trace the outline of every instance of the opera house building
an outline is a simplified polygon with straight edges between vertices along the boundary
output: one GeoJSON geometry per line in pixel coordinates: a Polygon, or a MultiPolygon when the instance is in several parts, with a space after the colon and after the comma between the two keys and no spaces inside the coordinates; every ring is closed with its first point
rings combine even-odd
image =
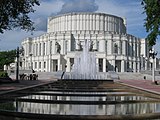
{"type": "Polygon", "coordinates": [[[48,18],[47,33],[44,34],[37,37],[27,38],[23,40],[22,45],[24,49],[24,56],[22,56],[22,68],[33,68],[33,70],[40,72],[52,72],[56,71],[63,70],[70,72],[74,63],[75,56],[82,52],[82,46],[84,41],[87,40],[91,43],[90,47],[90,51],[95,53],[97,65],[99,66],[99,72],[115,71],[118,72],[139,72],[142,68],[146,70],[149,66],[148,53],[148,49],[146,40],[134,36],[127,33],[126,23],[127,23],[125,19],[120,17],[108,14],[102,13],[87,13],[70,13],[54,16],[48,18]],[[147,62],[141,62],[145,60],[147,62]]]}

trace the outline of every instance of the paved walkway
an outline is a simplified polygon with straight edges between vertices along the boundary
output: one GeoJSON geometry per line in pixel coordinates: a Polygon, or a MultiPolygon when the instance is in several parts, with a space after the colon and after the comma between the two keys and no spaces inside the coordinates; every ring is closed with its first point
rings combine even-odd
{"type": "MultiPolygon", "coordinates": [[[[158,80],[159,85],[157,85],[153,84],[151,80],[119,80],[118,82],[125,84],[129,86],[137,88],[143,90],[150,92],[152,92],[160,95],[160,80],[158,80]]],[[[21,88],[27,87],[40,84],[51,82],[51,80],[36,80],[32,81],[26,80],[20,80],[19,83],[14,83],[0,84],[0,93],[11,90],[15,90],[21,88]]],[[[54,81],[53,79],[52,81],[54,81]]]]}
{"type": "Polygon", "coordinates": [[[133,87],[143,90],[150,92],[152,92],[160,95],[160,84],[160,80],[157,80],[157,81],[159,84],[157,85],[151,82],[153,81],[150,80],[119,80],[121,81],[118,81],[122,83],[130,86],[133,87]]]}
{"type": "Polygon", "coordinates": [[[2,93],[6,91],[13,90],[14,90],[27,87],[40,84],[47,83],[51,82],[51,80],[35,80],[29,81],[31,80],[19,80],[18,84],[17,82],[13,83],[1,83],[0,86],[0,93],[2,93]]]}

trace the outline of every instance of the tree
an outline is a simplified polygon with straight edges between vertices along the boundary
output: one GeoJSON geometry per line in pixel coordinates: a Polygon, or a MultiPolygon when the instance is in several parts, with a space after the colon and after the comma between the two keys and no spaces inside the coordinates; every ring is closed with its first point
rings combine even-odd
{"type": "Polygon", "coordinates": [[[5,65],[9,65],[11,63],[15,62],[16,54],[16,50],[13,50],[9,51],[4,51],[0,52],[0,70],[2,70],[4,66],[5,65]]]}
{"type": "Polygon", "coordinates": [[[149,34],[147,35],[147,39],[149,42],[149,46],[152,46],[156,44],[156,41],[159,34],[160,36],[160,0],[142,0],[142,3],[141,4],[143,5],[144,13],[146,13],[146,17],[144,25],[146,29],[146,30],[149,34]]]}
{"type": "Polygon", "coordinates": [[[12,30],[14,28],[18,28],[29,31],[32,30],[34,30],[33,25],[33,23],[29,17],[29,13],[33,13],[35,10],[34,11],[33,6],[38,5],[40,5],[38,1],[39,0],[0,0],[0,33],[2,33],[6,30],[12,30]]]}

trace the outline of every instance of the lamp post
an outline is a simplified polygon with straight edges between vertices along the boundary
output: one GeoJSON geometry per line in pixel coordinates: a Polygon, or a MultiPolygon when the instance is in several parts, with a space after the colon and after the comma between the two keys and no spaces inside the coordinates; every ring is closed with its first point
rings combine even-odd
{"type": "Polygon", "coordinates": [[[20,50],[19,47],[17,47],[16,54],[16,60],[17,58],[16,65],[16,81],[19,82],[19,60],[20,54],[25,54],[23,53],[24,51],[23,46],[20,50]]]}
{"type": "Polygon", "coordinates": [[[19,47],[17,47],[16,54],[16,59],[17,57],[16,64],[16,80],[18,83],[19,79],[19,47]]]}
{"type": "Polygon", "coordinates": [[[155,79],[155,57],[157,54],[154,50],[150,49],[152,50],[149,50],[149,57],[151,57],[153,61],[152,64],[152,82],[156,84],[157,84],[157,81],[155,79]]]}

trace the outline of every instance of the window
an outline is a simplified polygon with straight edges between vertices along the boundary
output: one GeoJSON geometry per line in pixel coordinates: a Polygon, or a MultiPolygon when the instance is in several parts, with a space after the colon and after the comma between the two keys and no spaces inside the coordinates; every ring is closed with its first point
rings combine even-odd
{"type": "Polygon", "coordinates": [[[114,47],[114,53],[117,53],[118,55],[118,46],[115,42],[114,47]]]}
{"type": "Polygon", "coordinates": [[[41,43],[39,43],[39,54],[41,57],[41,43]]]}
{"type": "Polygon", "coordinates": [[[35,69],[37,69],[37,62],[35,62],[35,69]]]}
{"type": "Polygon", "coordinates": [[[45,51],[46,46],[45,48],[45,43],[43,43],[43,55],[47,54],[46,53],[46,49],[45,51]]]}
{"type": "Polygon", "coordinates": [[[36,44],[36,57],[38,54],[38,44],[36,44]]]}
{"type": "Polygon", "coordinates": [[[52,54],[52,41],[50,41],[50,54],[52,54]]]}
{"type": "Polygon", "coordinates": [[[44,62],[44,68],[46,68],[46,62],[44,62]]]}
{"type": "Polygon", "coordinates": [[[39,62],[39,68],[41,68],[41,62],[39,62]]]}

